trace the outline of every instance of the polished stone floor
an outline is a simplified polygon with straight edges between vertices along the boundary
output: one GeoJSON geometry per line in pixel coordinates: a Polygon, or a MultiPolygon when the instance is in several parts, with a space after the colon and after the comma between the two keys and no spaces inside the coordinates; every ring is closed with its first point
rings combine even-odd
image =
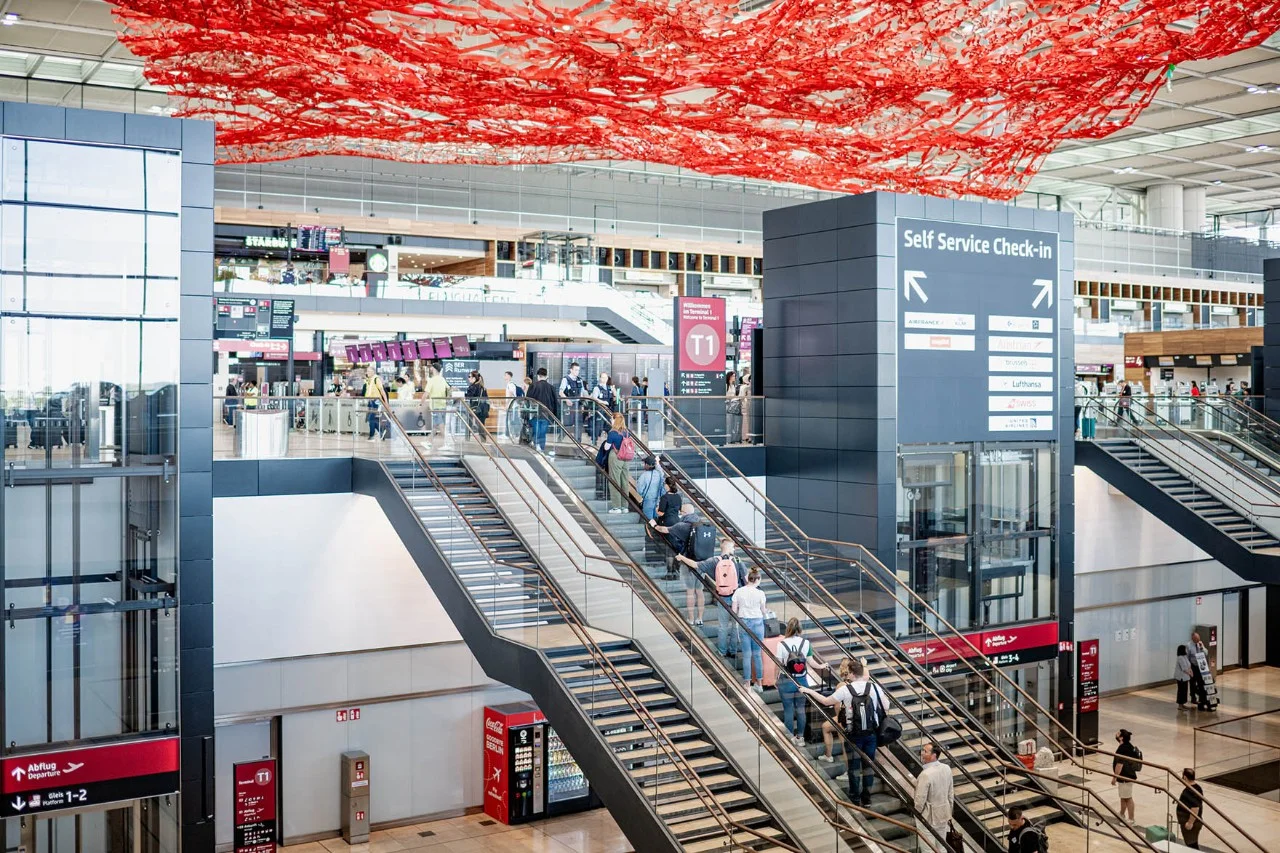
{"type": "Polygon", "coordinates": [[[398,851],[422,851],[432,853],[631,853],[633,849],[606,810],[596,810],[513,827],[494,822],[482,813],[392,829],[372,833],[370,843],[350,846],[340,838],[287,847],[288,853],[394,853],[398,851]]]}

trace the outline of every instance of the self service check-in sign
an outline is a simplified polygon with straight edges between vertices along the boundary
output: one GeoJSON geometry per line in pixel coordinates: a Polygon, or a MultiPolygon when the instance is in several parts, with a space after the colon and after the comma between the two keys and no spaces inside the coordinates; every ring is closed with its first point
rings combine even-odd
{"type": "Polygon", "coordinates": [[[1059,250],[1057,233],[901,218],[897,228],[898,378],[899,443],[1054,439],[1058,344],[1057,301],[1059,250]]]}

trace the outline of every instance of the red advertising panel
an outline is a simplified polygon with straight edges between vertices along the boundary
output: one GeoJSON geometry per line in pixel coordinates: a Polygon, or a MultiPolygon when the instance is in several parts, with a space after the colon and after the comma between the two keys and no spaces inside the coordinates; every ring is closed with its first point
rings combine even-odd
{"type": "Polygon", "coordinates": [[[762,318],[754,317],[742,317],[740,323],[738,361],[750,363],[755,329],[762,327],[762,318]]]}
{"type": "Polygon", "coordinates": [[[3,759],[3,798],[0,802],[0,817],[6,817],[176,793],[179,785],[179,741],[177,736],[11,757],[3,759]]]}
{"type": "Polygon", "coordinates": [[[508,822],[507,779],[506,732],[505,715],[487,706],[484,711],[484,810],[487,815],[504,823],[508,822]]]}
{"type": "Polygon", "coordinates": [[[234,853],[276,853],[277,787],[277,764],[275,759],[264,759],[256,761],[233,764],[234,790],[234,853]]]}
{"type": "Polygon", "coordinates": [[[723,375],[726,363],[726,343],[727,333],[725,300],[721,298],[681,297],[675,300],[675,316],[676,380],[674,391],[675,395],[707,395],[723,393],[723,375]]]}
{"type": "Polygon", "coordinates": [[[1077,676],[1077,705],[1076,728],[1077,736],[1083,743],[1096,743],[1099,739],[1099,700],[1100,668],[1099,641],[1095,639],[1078,641],[1077,676]]]}
{"type": "Polygon", "coordinates": [[[333,274],[344,274],[349,272],[350,266],[350,254],[349,249],[342,247],[331,247],[329,250],[329,272],[333,274]]]}

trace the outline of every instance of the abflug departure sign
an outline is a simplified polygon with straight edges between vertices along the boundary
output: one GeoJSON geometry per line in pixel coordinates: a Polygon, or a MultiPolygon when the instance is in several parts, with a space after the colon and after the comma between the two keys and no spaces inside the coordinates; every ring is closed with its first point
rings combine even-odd
{"type": "Polygon", "coordinates": [[[1058,277],[1059,252],[1058,233],[914,219],[899,219],[897,232],[899,443],[966,441],[1049,440],[1055,439],[1058,344],[1058,277]]]}

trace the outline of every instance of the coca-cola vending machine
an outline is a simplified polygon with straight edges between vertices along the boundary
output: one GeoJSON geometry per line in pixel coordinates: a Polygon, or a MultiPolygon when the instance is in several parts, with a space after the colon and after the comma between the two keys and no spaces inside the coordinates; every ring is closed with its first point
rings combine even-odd
{"type": "Polygon", "coordinates": [[[506,824],[516,824],[594,807],[600,805],[582,771],[536,705],[530,701],[486,707],[484,711],[484,811],[492,818],[506,824]]]}

